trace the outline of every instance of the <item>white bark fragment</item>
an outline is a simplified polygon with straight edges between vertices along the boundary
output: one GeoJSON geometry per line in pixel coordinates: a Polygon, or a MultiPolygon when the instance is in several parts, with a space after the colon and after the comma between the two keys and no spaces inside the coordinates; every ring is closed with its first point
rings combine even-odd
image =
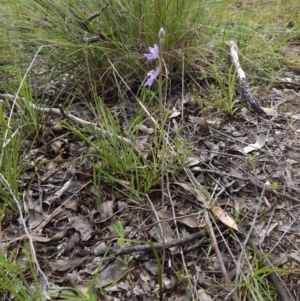
{"type": "Polygon", "coordinates": [[[243,70],[240,65],[238,54],[239,49],[237,45],[234,41],[230,41],[229,40],[228,45],[230,48],[230,56],[232,64],[234,65],[236,69],[237,75],[238,80],[241,82],[244,80],[246,80],[246,76],[244,71],[243,70]]]}
{"type": "Polygon", "coordinates": [[[231,61],[235,68],[236,68],[237,78],[240,85],[241,85],[243,97],[244,99],[255,112],[261,115],[265,115],[266,113],[265,112],[256,101],[252,95],[248,86],[246,78],[246,75],[242,68],[241,68],[238,55],[239,49],[235,41],[230,41],[226,44],[229,46],[230,50],[229,52],[231,61]]]}

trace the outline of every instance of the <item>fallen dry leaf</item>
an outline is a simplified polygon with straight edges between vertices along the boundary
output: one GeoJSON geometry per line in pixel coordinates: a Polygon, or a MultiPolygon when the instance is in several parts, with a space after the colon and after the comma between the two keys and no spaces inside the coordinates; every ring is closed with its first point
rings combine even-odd
{"type": "Polygon", "coordinates": [[[300,114],[296,114],[291,112],[287,113],[285,115],[291,118],[296,120],[299,119],[300,119],[300,114]]]}
{"type": "Polygon", "coordinates": [[[54,196],[52,197],[55,199],[59,198],[67,191],[71,184],[73,179],[71,178],[70,180],[65,183],[62,187],[62,188],[55,192],[54,196]]]}
{"type": "Polygon", "coordinates": [[[80,234],[77,232],[75,232],[71,237],[67,243],[67,245],[65,247],[63,254],[65,255],[69,253],[75,246],[80,240],[80,234]]]}
{"type": "Polygon", "coordinates": [[[152,134],[154,132],[154,128],[151,128],[144,125],[140,125],[139,130],[146,134],[152,134]]]}
{"type": "Polygon", "coordinates": [[[128,186],[132,183],[131,182],[123,179],[118,179],[119,182],[125,185],[129,185],[128,186]]]}
{"type": "Polygon", "coordinates": [[[222,207],[213,206],[211,210],[215,217],[217,218],[223,223],[231,228],[232,228],[240,232],[235,222],[226,212],[226,211],[221,208],[222,207]]]}
{"type": "Polygon", "coordinates": [[[261,148],[265,145],[266,139],[266,135],[263,135],[259,137],[255,144],[250,144],[242,149],[242,152],[246,154],[254,150],[257,150],[261,148]]]}
{"type": "Polygon", "coordinates": [[[56,141],[55,141],[51,144],[51,148],[52,148],[56,156],[60,151],[61,151],[63,146],[63,142],[58,140],[56,141]]]}
{"type": "MultiPolygon", "coordinates": [[[[200,225],[197,220],[194,216],[187,216],[179,214],[176,214],[176,221],[186,225],[187,226],[191,228],[196,228],[203,227],[206,226],[202,224],[200,225]]],[[[174,219],[173,213],[168,211],[165,211],[164,213],[164,218],[168,220],[174,219]]],[[[162,211],[158,211],[157,213],[160,218],[162,218],[163,217],[163,213],[162,211]]]]}
{"type": "Polygon", "coordinates": [[[130,269],[130,268],[121,262],[120,261],[116,261],[116,262],[100,272],[98,276],[98,280],[96,284],[97,287],[104,287],[109,285],[114,282],[123,277],[127,274],[130,269]]]}
{"type": "Polygon", "coordinates": [[[101,216],[101,219],[105,220],[113,216],[113,211],[114,201],[112,200],[110,201],[108,201],[98,204],[98,210],[101,216]]]}
{"type": "Polygon", "coordinates": [[[89,219],[82,215],[72,214],[71,213],[69,217],[70,223],[73,227],[75,229],[80,232],[82,241],[86,241],[89,240],[93,231],[92,225],[89,220],[89,219]]]}
{"type": "Polygon", "coordinates": [[[262,107],[263,111],[267,114],[265,115],[272,116],[276,116],[278,115],[278,111],[275,110],[270,108],[262,107]]]}
{"type": "Polygon", "coordinates": [[[199,190],[195,189],[191,184],[176,182],[173,183],[179,185],[194,195],[199,202],[200,200],[200,205],[205,205],[207,204],[209,200],[207,198],[204,193],[199,190]]]}
{"type": "Polygon", "coordinates": [[[70,259],[62,260],[64,259],[54,261],[49,263],[49,265],[53,272],[54,271],[65,272],[69,272],[79,266],[91,256],[85,256],[85,257],[73,259],[69,260],[70,259]]]}
{"type": "Polygon", "coordinates": [[[197,291],[197,296],[199,299],[199,301],[212,301],[212,297],[211,299],[210,295],[207,294],[204,289],[201,289],[197,291]]]}
{"type": "Polygon", "coordinates": [[[169,117],[168,116],[169,119],[174,118],[180,115],[181,114],[180,111],[178,111],[174,106],[172,110],[172,111],[169,117]]]}
{"type": "Polygon", "coordinates": [[[213,119],[208,119],[196,117],[190,117],[190,120],[194,123],[200,125],[204,127],[218,127],[220,124],[220,120],[216,119],[212,120],[213,119]]]}

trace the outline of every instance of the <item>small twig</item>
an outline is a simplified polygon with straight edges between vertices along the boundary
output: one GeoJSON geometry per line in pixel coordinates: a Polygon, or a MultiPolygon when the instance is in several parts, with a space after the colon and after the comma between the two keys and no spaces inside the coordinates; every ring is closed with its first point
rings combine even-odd
{"type": "MultiPolygon", "coordinates": [[[[219,249],[217,240],[216,239],[211,222],[208,210],[204,210],[206,224],[207,224],[208,229],[210,236],[211,241],[221,269],[225,282],[225,283],[230,284],[232,283],[230,279],[223,261],[222,256],[219,249]]],[[[233,300],[237,301],[241,301],[240,300],[234,289],[231,292],[233,300]]]]}
{"type": "Polygon", "coordinates": [[[87,44],[91,44],[97,42],[101,41],[100,40],[100,35],[96,35],[98,36],[94,36],[84,39],[84,40],[87,44]]]}
{"type": "MultiPolygon", "coordinates": [[[[264,184],[263,188],[259,201],[258,205],[257,205],[254,217],[249,230],[243,244],[242,249],[237,262],[237,268],[236,273],[235,282],[238,282],[238,280],[240,273],[241,267],[241,263],[245,250],[246,246],[248,246],[252,249],[258,254],[256,255],[262,257],[260,258],[265,258],[263,252],[257,249],[257,245],[254,241],[250,241],[257,219],[264,195],[267,187],[264,184]]],[[[269,281],[270,281],[275,288],[277,292],[280,297],[281,301],[290,301],[290,299],[286,291],[282,285],[280,281],[279,277],[275,272],[271,272],[268,276],[269,281]]],[[[274,266],[269,258],[266,258],[264,265],[264,266],[272,268],[274,268],[274,266]]]]}
{"type": "MultiPolygon", "coordinates": [[[[70,113],[66,113],[61,109],[63,108],[50,108],[38,106],[33,103],[33,102],[29,101],[29,105],[34,109],[39,111],[51,113],[61,116],[65,118],[69,118],[77,123],[90,126],[101,134],[112,137],[117,137],[117,139],[130,145],[134,144],[133,143],[132,141],[122,136],[116,135],[110,132],[104,130],[96,126],[95,123],[90,122],[80,118],[70,113]]],[[[14,95],[6,94],[0,94],[0,99],[12,100],[16,97],[14,95]]],[[[140,153],[139,149],[135,146],[134,148],[137,154],[141,154],[140,153]]],[[[18,100],[23,100],[23,98],[19,97],[15,98],[18,100]]],[[[5,143],[3,147],[4,147],[8,144],[6,143],[5,143]]]]}
{"type": "MultiPolygon", "coordinates": [[[[224,279],[227,284],[231,284],[232,283],[227,272],[226,268],[222,259],[222,255],[221,255],[213,228],[212,224],[210,219],[209,212],[206,208],[204,211],[205,215],[205,219],[210,237],[210,238],[212,242],[213,248],[218,259],[219,263],[224,279]]],[[[196,188],[200,189],[203,194],[204,195],[205,195],[207,199],[205,200],[203,205],[205,206],[210,203],[210,196],[208,192],[206,190],[197,180],[189,169],[185,169],[186,172],[189,177],[192,181],[196,188]]],[[[233,300],[237,301],[241,301],[240,300],[238,296],[234,290],[233,289],[231,293],[233,300]]]]}
{"type": "MultiPolygon", "coordinates": [[[[140,253],[151,252],[153,247],[157,250],[162,250],[164,246],[163,244],[154,244],[153,246],[146,244],[142,244],[144,245],[137,245],[132,247],[124,248],[114,253],[113,255],[117,257],[123,255],[125,255],[133,253],[140,253]]],[[[187,244],[192,241],[202,238],[205,238],[206,234],[206,233],[202,232],[199,232],[195,233],[180,239],[168,242],[165,242],[165,248],[169,248],[177,246],[181,246],[187,244]]]]}
{"type": "Polygon", "coordinates": [[[245,250],[246,247],[250,238],[255,227],[256,222],[262,202],[263,196],[264,198],[265,190],[266,186],[264,186],[263,190],[259,199],[258,206],[257,204],[256,209],[253,220],[251,224],[251,226],[249,230],[242,246],[242,249],[237,262],[237,268],[236,273],[235,282],[238,282],[239,274],[240,276],[241,264],[242,260],[245,250]]]}
{"type": "MultiPolygon", "coordinates": [[[[178,240],[180,236],[177,223],[176,217],[175,208],[171,193],[170,192],[170,184],[168,175],[166,175],[166,184],[168,196],[170,201],[172,210],[173,218],[175,229],[178,238],[178,240]]],[[[179,254],[180,252],[183,267],[187,275],[189,274],[188,271],[185,259],[182,248],[180,248],[179,254]]],[[[192,287],[192,283],[191,282],[190,277],[188,277],[188,280],[191,287],[192,287]]]]}
{"type": "MultiPolygon", "coordinates": [[[[160,219],[157,213],[157,211],[154,206],[148,195],[146,195],[146,199],[147,198],[150,205],[152,207],[152,211],[155,216],[157,220],[157,223],[160,229],[161,237],[163,237],[163,228],[161,224],[160,219]]],[[[162,209],[163,211],[163,208],[162,209]]]]}
{"type": "MultiPolygon", "coordinates": [[[[272,253],[278,245],[279,243],[283,238],[288,236],[290,232],[290,229],[294,227],[294,223],[299,222],[300,211],[298,211],[297,215],[291,214],[293,219],[293,220],[291,223],[290,221],[288,226],[282,234],[281,236],[276,243],[269,252],[272,253]]],[[[291,231],[293,231],[292,229],[291,231]]]]}
{"type": "Polygon", "coordinates": [[[90,23],[91,21],[99,16],[100,16],[100,12],[96,12],[94,13],[87,18],[87,19],[90,23]]]}
{"type": "MultiPolygon", "coordinates": [[[[285,289],[281,283],[280,278],[277,274],[276,272],[270,272],[270,273],[267,277],[270,282],[274,287],[279,296],[281,301],[291,301],[291,299],[289,298],[287,290],[285,289]]],[[[271,260],[267,257],[265,255],[262,251],[258,250],[256,242],[252,240],[248,240],[247,244],[257,255],[257,257],[264,259],[264,263],[263,266],[269,268],[270,271],[274,270],[274,265],[271,260]]]]}
{"type": "MultiPolygon", "coordinates": [[[[286,290],[284,288],[280,281],[280,280],[277,274],[273,272],[268,275],[268,278],[269,280],[275,288],[281,300],[282,301],[291,301],[291,300],[288,295],[286,290]]],[[[269,266],[270,266],[270,261],[267,259],[266,265],[269,266]]]]}
{"type": "Polygon", "coordinates": [[[59,108],[61,115],[64,119],[67,119],[67,116],[64,111],[63,108],[62,104],[59,104],[59,108]]]}
{"type": "Polygon", "coordinates": [[[109,3],[107,2],[105,2],[103,6],[100,11],[100,12],[96,12],[91,15],[88,17],[88,21],[91,22],[91,21],[101,15],[100,14],[101,11],[102,12],[108,7],[109,3]]]}
{"type": "Polygon", "coordinates": [[[17,206],[21,222],[25,232],[28,239],[32,257],[35,264],[38,272],[43,279],[47,289],[49,288],[49,285],[47,277],[41,269],[37,260],[36,253],[34,248],[33,241],[27,228],[23,215],[22,210],[17,199],[12,190],[10,185],[2,174],[0,172],[0,176],[1,180],[8,190],[11,197],[16,205],[17,206]]]}

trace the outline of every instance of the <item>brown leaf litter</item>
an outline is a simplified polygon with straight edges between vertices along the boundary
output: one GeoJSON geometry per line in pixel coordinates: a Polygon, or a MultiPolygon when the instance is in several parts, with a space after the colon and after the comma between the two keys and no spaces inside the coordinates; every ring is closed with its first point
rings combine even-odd
{"type": "MultiPolygon", "coordinates": [[[[161,208],[161,192],[159,187],[153,187],[153,192],[146,195],[138,204],[103,180],[96,185],[93,181],[94,162],[88,160],[89,147],[73,134],[62,128],[47,135],[24,156],[28,166],[22,181],[23,188],[21,196],[26,223],[35,248],[40,265],[53,286],[52,294],[58,297],[61,289],[69,285],[86,291],[93,277],[98,276],[93,288],[100,298],[100,290],[106,290],[105,300],[158,300],[158,267],[153,251],[154,247],[160,255],[163,245],[160,223],[163,216],[165,220],[165,242],[167,258],[162,279],[166,300],[224,300],[230,297],[231,291],[225,286],[226,280],[221,272],[220,258],[231,282],[235,282],[238,268],[237,261],[246,243],[246,234],[252,229],[251,239],[255,242],[257,250],[247,243],[247,250],[242,257],[239,269],[247,281],[253,276],[249,267],[256,268],[254,258],[258,254],[277,267],[295,269],[290,275],[279,274],[279,281],[284,284],[291,300],[295,300],[300,293],[299,274],[300,259],[297,251],[300,247],[299,232],[300,225],[299,212],[300,170],[299,143],[300,123],[298,105],[287,110],[281,110],[281,106],[276,107],[276,113],[263,118],[257,116],[244,109],[233,119],[221,114],[211,113],[211,116],[203,116],[196,104],[184,104],[184,121],[181,120],[181,103],[175,103],[167,125],[170,133],[177,133],[179,123],[183,123],[181,135],[193,145],[193,151],[187,163],[187,168],[206,192],[200,191],[184,171],[172,178],[166,188],[166,199],[165,208],[161,208]],[[210,218],[220,254],[218,258],[212,248],[205,215],[211,209],[218,218],[210,218]],[[115,225],[118,219],[126,233],[125,248],[120,247],[115,225]],[[199,132],[199,126],[206,129],[199,132]],[[232,229],[239,229],[241,233],[232,229]]],[[[8,253],[22,254],[27,237],[17,217],[8,215],[2,220],[1,247],[8,253]]],[[[272,89],[264,102],[269,107],[289,97],[300,101],[299,91],[292,87],[281,89],[272,89]]],[[[134,104],[124,99],[125,103],[120,104],[124,129],[134,118],[134,104]]],[[[153,137],[153,123],[140,126],[139,143],[145,146],[153,137]]],[[[146,148],[140,147],[138,151],[145,155],[146,148]]]]}

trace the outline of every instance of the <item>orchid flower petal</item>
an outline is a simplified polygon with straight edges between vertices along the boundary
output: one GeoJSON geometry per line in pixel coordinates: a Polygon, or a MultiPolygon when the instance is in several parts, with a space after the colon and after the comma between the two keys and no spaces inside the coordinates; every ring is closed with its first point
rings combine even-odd
{"type": "Polygon", "coordinates": [[[149,77],[144,85],[145,86],[151,86],[159,74],[160,72],[159,67],[157,67],[156,70],[151,70],[148,74],[149,77]]]}
{"type": "Polygon", "coordinates": [[[149,53],[143,55],[148,59],[146,60],[153,60],[157,58],[158,58],[159,54],[159,48],[157,44],[155,44],[154,47],[148,47],[149,51],[149,53]]]}

